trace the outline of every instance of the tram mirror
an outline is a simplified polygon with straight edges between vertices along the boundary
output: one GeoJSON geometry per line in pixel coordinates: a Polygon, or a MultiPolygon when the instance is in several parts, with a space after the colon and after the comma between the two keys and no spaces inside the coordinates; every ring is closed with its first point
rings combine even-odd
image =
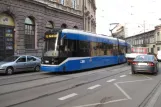
{"type": "Polygon", "coordinates": [[[67,36],[65,35],[61,38],[60,42],[60,46],[63,46],[64,44],[64,38],[67,36]]]}
{"type": "Polygon", "coordinates": [[[63,46],[64,42],[64,41],[63,37],[60,41],[60,46],[63,46]]]}

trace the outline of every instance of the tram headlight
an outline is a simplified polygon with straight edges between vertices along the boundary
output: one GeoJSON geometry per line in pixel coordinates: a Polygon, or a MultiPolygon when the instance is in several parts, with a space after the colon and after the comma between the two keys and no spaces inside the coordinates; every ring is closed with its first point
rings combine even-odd
{"type": "Polygon", "coordinates": [[[48,60],[44,60],[46,61],[44,62],[48,64],[50,62],[48,60]]]}

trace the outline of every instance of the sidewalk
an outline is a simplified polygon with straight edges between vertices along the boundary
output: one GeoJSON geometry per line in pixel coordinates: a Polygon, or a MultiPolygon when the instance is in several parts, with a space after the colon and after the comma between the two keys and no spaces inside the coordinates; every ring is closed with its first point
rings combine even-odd
{"type": "Polygon", "coordinates": [[[154,106],[155,107],[161,107],[161,94],[160,94],[154,106]]]}
{"type": "Polygon", "coordinates": [[[154,91],[154,95],[151,96],[152,98],[151,97],[149,101],[148,101],[146,106],[144,107],[161,107],[161,83],[157,84],[159,85],[155,92],[154,91]]]}

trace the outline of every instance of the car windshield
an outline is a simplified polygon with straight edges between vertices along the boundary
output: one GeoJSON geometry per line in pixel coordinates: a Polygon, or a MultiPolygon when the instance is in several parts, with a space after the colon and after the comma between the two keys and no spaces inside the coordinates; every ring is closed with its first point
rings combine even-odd
{"type": "Polygon", "coordinates": [[[16,60],[19,56],[13,56],[9,57],[2,61],[7,62],[11,62],[16,60]]]}
{"type": "Polygon", "coordinates": [[[153,61],[154,59],[152,55],[140,55],[136,57],[134,61],[153,61]]]}

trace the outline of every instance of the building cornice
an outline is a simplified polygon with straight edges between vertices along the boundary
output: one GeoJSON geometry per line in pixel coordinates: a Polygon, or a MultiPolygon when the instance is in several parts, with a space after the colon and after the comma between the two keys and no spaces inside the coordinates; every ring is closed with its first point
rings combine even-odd
{"type": "Polygon", "coordinates": [[[83,15],[82,11],[73,9],[73,8],[66,6],[63,5],[56,2],[52,0],[24,0],[24,1],[32,3],[43,6],[46,8],[54,10],[58,12],[64,13],[67,14],[74,16],[81,17],[83,17],[83,15]]]}

